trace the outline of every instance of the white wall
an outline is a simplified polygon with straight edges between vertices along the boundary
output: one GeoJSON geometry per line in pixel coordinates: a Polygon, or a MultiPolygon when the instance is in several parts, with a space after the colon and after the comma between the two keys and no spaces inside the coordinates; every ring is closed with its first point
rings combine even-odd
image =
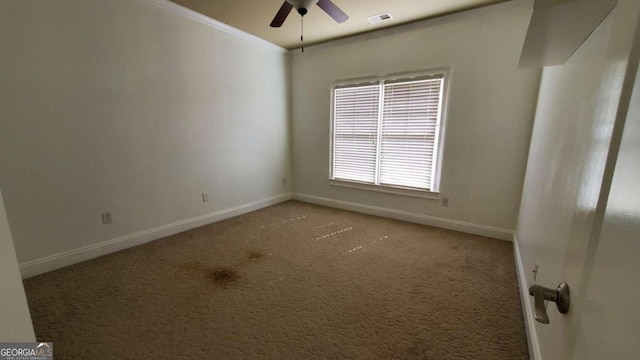
{"type": "Polygon", "coordinates": [[[0,0],[0,113],[0,181],[20,263],[78,249],[152,229],[289,193],[290,173],[288,86],[288,54],[271,46],[241,38],[141,0],[89,0],[27,1],[0,0]],[[113,225],[102,225],[100,214],[103,210],[113,212],[113,225]],[[210,202],[202,203],[202,192],[209,192],[210,202]]]}
{"type": "Polygon", "coordinates": [[[386,36],[364,35],[359,41],[347,40],[306,49],[304,54],[296,53],[292,58],[292,109],[294,193],[378,207],[507,230],[515,228],[529,141],[540,74],[539,70],[516,70],[531,10],[530,2],[515,1],[420,25],[409,26],[404,32],[393,31],[386,36]],[[439,67],[451,67],[451,79],[441,182],[441,195],[450,198],[450,207],[442,207],[437,200],[410,197],[331,186],[328,181],[330,145],[330,91],[332,81],[344,79],[413,71],[439,67]]]}
{"type": "Polygon", "coordinates": [[[35,341],[35,337],[28,306],[26,299],[9,226],[3,202],[2,194],[0,191],[0,305],[0,325],[0,342],[28,342],[35,341]]]}

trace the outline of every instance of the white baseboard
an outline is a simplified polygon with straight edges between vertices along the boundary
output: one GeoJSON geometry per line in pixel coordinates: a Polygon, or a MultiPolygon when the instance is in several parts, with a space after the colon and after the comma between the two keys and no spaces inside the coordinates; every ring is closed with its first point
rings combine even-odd
{"type": "Polygon", "coordinates": [[[23,279],[27,278],[111,253],[142,244],[181,232],[253,211],[292,199],[292,193],[280,195],[208,214],[128,235],[57,254],[19,264],[23,279]]]}
{"type": "Polygon", "coordinates": [[[477,235],[508,241],[513,241],[513,231],[511,230],[476,224],[443,218],[414,213],[379,207],[338,200],[298,193],[294,193],[293,198],[297,200],[347,210],[399,220],[437,227],[477,235]]]}
{"type": "Polygon", "coordinates": [[[520,254],[517,236],[514,232],[513,240],[514,246],[514,254],[518,283],[520,291],[521,301],[529,352],[530,360],[542,360],[537,334],[535,327],[535,320],[533,317],[533,310],[532,297],[529,295],[527,285],[524,268],[520,254]]]}

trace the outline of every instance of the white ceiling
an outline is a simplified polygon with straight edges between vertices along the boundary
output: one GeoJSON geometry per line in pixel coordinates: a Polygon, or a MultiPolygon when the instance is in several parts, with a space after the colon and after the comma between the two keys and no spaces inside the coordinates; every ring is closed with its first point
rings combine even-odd
{"type": "MultiPolygon", "coordinates": [[[[318,7],[314,5],[304,19],[304,28],[305,44],[309,45],[370,31],[443,15],[505,1],[506,0],[331,0],[351,18],[339,25],[318,7]],[[389,12],[394,19],[374,25],[365,20],[368,16],[389,12]]],[[[174,2],[287,49],[300,48],[300,16],[293,10],[281,28],[270,28],[270,23],[282,4],[284,0],[171,0],[174,2]]]]}

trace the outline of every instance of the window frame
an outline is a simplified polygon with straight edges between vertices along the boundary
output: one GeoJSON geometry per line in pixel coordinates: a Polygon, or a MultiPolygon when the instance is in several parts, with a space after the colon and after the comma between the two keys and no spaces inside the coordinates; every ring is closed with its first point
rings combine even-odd
{"type": "Polygon", "coordinates": [[[330,120],[329,175],[329,185],[337,186],[372,191],[432,199],[439,199],[442,164],[449,96],[449,85],[451,77],[451,67],[441,67],[408,73],[401,73],[333,81],[331,85],[330,104],[331,113],[330,120]],[[433,76],[442,74],[442,92],[439,123],[437,125],[436,137],[434,141],[434,157],[435,165],[432,170],[433,186],[430,190],[416,188],[390,185],[375,184],[343,179],[335,179],[333,175],[334,163],[334,149],[335,133],[334,129],[335,119],[335,89],[338,87],[361,86],[383,82],[406,82],[419,80],[419,78],[433,76]]]}

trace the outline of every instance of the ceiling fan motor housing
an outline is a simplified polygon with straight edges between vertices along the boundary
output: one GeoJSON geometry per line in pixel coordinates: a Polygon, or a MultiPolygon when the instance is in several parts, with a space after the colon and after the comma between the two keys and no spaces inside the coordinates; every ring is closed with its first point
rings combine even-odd
{"type": "Polygon", "coordinates": [[[301,16],[303,16],[307,13],[309,8],[314,5],[318,3],[319,0],[285,0],[289,3],[294,6],[294,7],[301,16]]]}

